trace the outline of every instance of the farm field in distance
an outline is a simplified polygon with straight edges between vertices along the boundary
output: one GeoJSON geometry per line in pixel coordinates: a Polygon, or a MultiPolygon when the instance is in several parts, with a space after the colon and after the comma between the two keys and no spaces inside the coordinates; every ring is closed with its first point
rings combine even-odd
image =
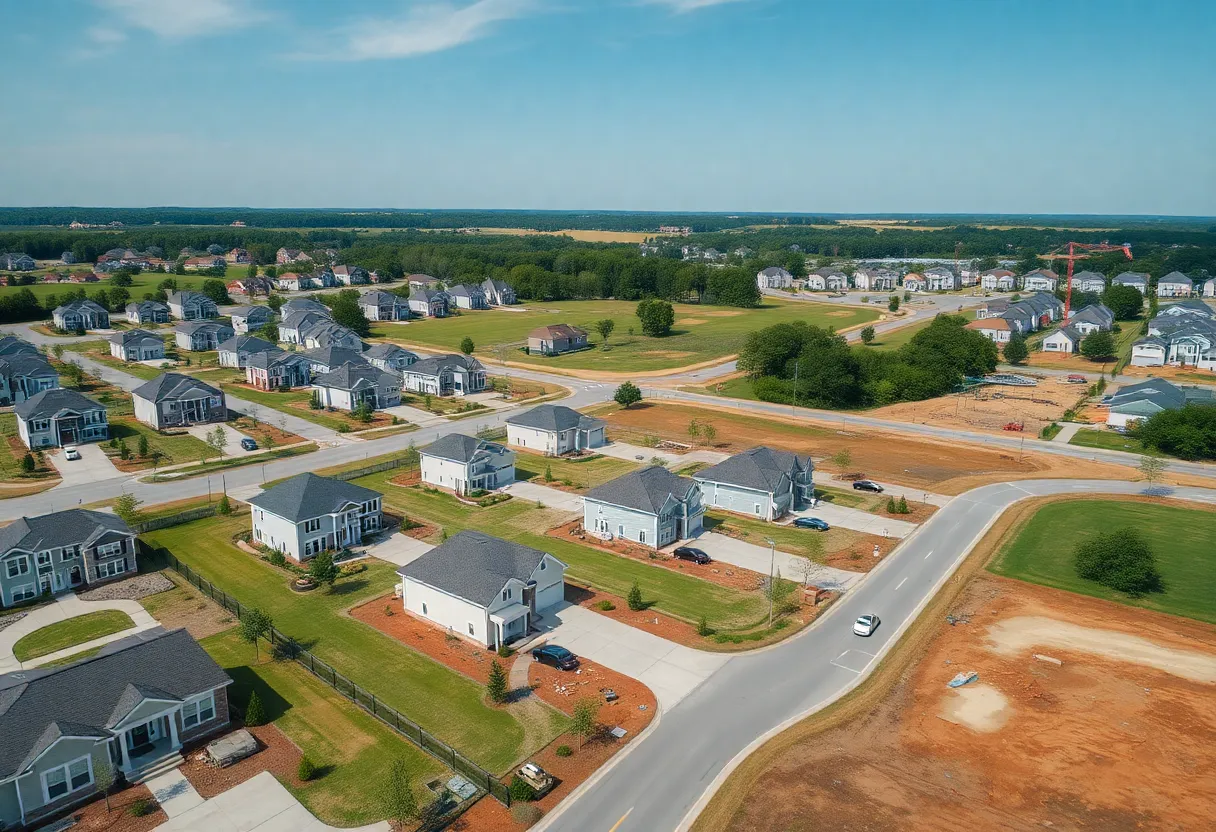
{"type": "Polygon", "coordinates": [[[748,333],[773,324],[801,320],[811,324],[841,329],[878,319],[879,311],[849,307],[766,300],[763,306],[753,309],[674,303],[675,321],[671,335],[659,339],[641,335],[641,324],[635,314],[636,303],[613,300],[544,302],[526,303],[526,311],[495,310],[470,312],[452,318],[415,321],[407,326],[373,325],[373,335],[427,347],[457,351],[464,336],[473,338],[478,354],[531,364],[541,368],[597,370],[609,372],[662,371],[736,354],[748,333]],[[594,348],[557,357],[526,356],[520,349],[530,331],[541,325],[565,323],[588,329],[594,348]],[[615,320],[615,328],[608,342],[609,350],[600,349],[600,338],[592,328],[595,321],[606,318],[615,320]]]}

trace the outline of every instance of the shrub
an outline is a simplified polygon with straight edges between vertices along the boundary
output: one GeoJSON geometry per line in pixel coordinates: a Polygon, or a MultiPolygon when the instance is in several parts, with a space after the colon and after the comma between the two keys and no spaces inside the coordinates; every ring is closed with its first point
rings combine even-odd
{"type": "Polygon", "coordinates": [[[496,651],[498,656],[505,659],[510,657],[514,651],[506,644],[504,643],[499,645],[496,651]]]}
{"type": "Polygon", "coordinates": [[[303,756],[300,760],[297,769],[297,776],[300,781],[307,782],[313,779],[316,775],[316,768],[314,764],[307,756],[303,756]]]}
{"type": "Polygon", "coordinates": [[[628,593],[627,600],[629,609],[633,611],[639,611],[644,609],[645,607],[640,587],[637,581],[634,581],[628,593]]]}
{"type": "Polygon", "coordinates": [[[536,806],[528,802],[522,802],[511,805],[510,813],[513,820],[525,827],[529,827],[537,823],[543,815],[542,811],[536,806]]]}
{"type": "Polygon", "coordinates": [[[1078,576],[1135,597],[1151,592],[1163,591],[1163,582],[1157,569],[1155,555],[1136,529],[1125,528],[1109,533],[1100,533],[1089,539],[1078,544],[1074,552],[1074,564],[1078,576]]]}
{"type": "Polygon", "coordinates": [[[573,752],[569,746],[564,744],[557,747],[555,751],[555,754],[560,757],[567,757],[572,756],[573,752]]]}
{"type": "Polygon", "coordinates": [[[340,423],[336,432],[341,433],[348,433],[352,430],[349,425],[345,423],[340,423]]]}
{"type": "Polygon", "coordinates": [[[221,515],[227,516],[232,513],[232,507],[228,495],[224,493],[219,502],[217,508],[217,512],[221,515]]]}
{"type": "Polygon", "coordinates": [[[36,463],[34,458],[31,454],[27,452],[22,459],[21,465],[23,473],[28,474],[32,474],[36,469],[36,463]]]}
{"type": "Polygon", "coordinates": [[[897,504],[897,512],[900,514],[910,514],[911,512],[905,497],[901,495],[897,504]]]}
{"type": "Polygon", "coordinates": [[[152,814],[157,810],[158,806],[154,800],[143,798],[137,798],[128,809],[128,814],[133,817],[144,817],[152,814]]]}
{"type": "Polygon", "coordinates": [[[512,801],[531,801],[536,799],[536,791],[534,787],[517,775],[514,775],[510,784],[509,790],[512,801]]]}
{"type": "Polygon", "coordinates": [[[543,477],[545,482],[552,482],[554,478],[550,464],[546,464],[546,465],[543,477]]]}
{"type": "Polygon", "coordinates": [[[875,328],[871,325],[868,325],[862,329],[860,333],[860,337],[863,343],[867,345],[871,344],[874,340],[876,336],[875,328]]]}
{"type": "Polygon", "coordinates": [[[706,616],[702,614],[698,621],[697,628],[697,634],[703,637],[707,637],[713,635],[715,631],[708,625],[706,616]]]}
{"type": "Polygon", "coordinates": [[[508,684],[506,674],[501,665],[497,661],[491,660],[489,676],[486,688],[487,693],[492,701],[499,704],[505,702],[508,692],[508,684]]]}
{"type": "Polygon", "coordinates": [[[616,609],[615,605],[611,600],[605,599],[598,602],[595,606],[602,611],[611,611],[616,609]]]}
{"type": "Polygon", "coordinates": [[[285,555],[279,550],[275,549],[270,552],[268,559],[271,564],[277,567],[284,567],[286,563],[285,555]]]}
{"type": "Polygon", "coordinates": [[[895,500],[893,496],[889,496],[886,508],[887,513],[894,514],[898,512],[897,506],[895,500]]]}
{"type": "Polygon", "coordinates": [[[266,717],[264,707],[256,689],[251,695],[247,705],[244,720],[246,726],[259,726],[266,723],[266,717]]]}

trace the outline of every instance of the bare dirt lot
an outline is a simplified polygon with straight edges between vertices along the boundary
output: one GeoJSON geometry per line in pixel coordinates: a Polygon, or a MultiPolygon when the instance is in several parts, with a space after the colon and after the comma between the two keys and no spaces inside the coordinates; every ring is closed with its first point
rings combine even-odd
{"type": "Polygon", "coordinates": [[[1084,385],[1070,384],[1063,379],[1053,377],[1044,380],[1035,388],[983,387],[973,393],[952,395],[923,401],[900,403],[870,411],[874,417],[977,431],[1005,433],[1004,426],[1010,423],[1021,423],[1028,436],[1036,436],[1043,427],[1062,418],[1065,411],[1075,405],[1088,389],[1084,385]]]}
{"type": "Polygon", "coordinates": [[[1163,830],[1211,829],[1216,796],[1216,627],[984,574],[970,583],[955,602],[952,610],[969,614],[969,623],[950,626],[939,618],[923,658],[906,669],[886,696],[860,715],[788,748],[758,779],[726,828],[733,830],[940,830],[944,829],[1163,830]],[[978,681],[954,690],[945,684],[960,671],[977,671],[978,681]]]}
{"type": "Polygon", "coordinates": [[[644,403],[625,410],[613,407],[595,414],[608,420],[610,436],[640,445],[648,437],[687,443],[689,422],[710,423],[717,429],[713,449],[732,453],[763,444],[811,455],[819,469],[833,473],[838,469],[826,458],[847,447],[852,456],[849,469],[882,481],[898,483],[948,495],[957,494],[983,484],[1014,479],[1066,477],[1104,479],[1126,479],[1133,475],[1130,468],[1027,451],[1019,461],[1018,455],[974,445],[908,438],[892,432],[835,427],[821,422],[753,416],[707,407],[644,403]]]}

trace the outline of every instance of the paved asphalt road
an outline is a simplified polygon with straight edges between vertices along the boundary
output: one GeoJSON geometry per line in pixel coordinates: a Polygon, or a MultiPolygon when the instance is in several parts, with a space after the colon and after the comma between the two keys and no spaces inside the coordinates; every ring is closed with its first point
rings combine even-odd
{"type": "MultiPolygon", "coordinates": [[[[664,832],[688,828],[712,793],[735,765],[769,735],[845,694],[866,677],[987,529],[1007,507],[1026,497],[1066,493],[1138,493],[1145,487],[1140,483],[1091,481],[1039,480],[985,486],[964,494],[939,511],[845,598],[806,632],[772,648],[734,658],[659,720],[649,735],[568,798],[534,829],[556,832],[664,832]],[[876,613],[883,623],[870,639],[852,635],[851,625],[858,615],[876,613]]],[[[1216,504],[1216,490],[1177,488],[1176,496],[1216,504]]]]}

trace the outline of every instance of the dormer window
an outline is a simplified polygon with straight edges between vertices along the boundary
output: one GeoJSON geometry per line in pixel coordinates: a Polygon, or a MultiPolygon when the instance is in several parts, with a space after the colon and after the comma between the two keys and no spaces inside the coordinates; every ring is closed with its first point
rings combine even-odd
{"type": "Polygon", "coordinates": [[[502,600],[505,601],[510,600],[512,596],[511,589],[508,587],[504,589],[502,595],[502,600]]]}

